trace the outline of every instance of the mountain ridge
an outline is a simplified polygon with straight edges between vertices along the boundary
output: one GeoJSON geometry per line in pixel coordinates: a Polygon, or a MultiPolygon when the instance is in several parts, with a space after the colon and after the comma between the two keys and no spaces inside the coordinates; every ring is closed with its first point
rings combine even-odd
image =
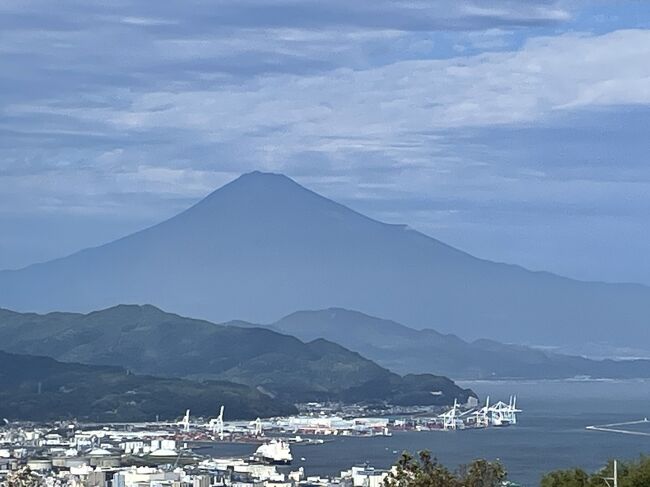
{"type": "Polygon", "coordinates": [[[151,305],[120,305],[84,314],[55,312],[44,315],[33,313],[0,313],[0,350],[50,357],[60,361],[98,366],[118,366],[142,375],[195,380],[223,380],[256,388],[262,388],[281,401],[296,402],[331,400],[405,403],[413,397],[424,404],[449,404],[456,398],[464,402],[473,392],[459,388],[450,379],[429,374],[402,377],[339,345],[320,338],[306,343],[294,337],[261,327],[242,328],[222,325],[165,312],[151,305]],[[444,395],[432,396],[426,386],[436,382],[444,395]]]}
{"type": "Polygon", "coordinates": [[[450,375],[457,379],[561,379],[579,376],[588,376],[596,378],[650,378],[650,359],[624,360],[594,360],[585,357],[548,352],[520,345],[506,344],[485,337],[468,342],[452,334],[443,334],[431,329],[417,330],[396,322],[368,315],[357,311],[338,308],[328,309],[298,311],[265,326],[283,333],[287,333],[304,340],[320,337],[337,342],[350,349],[358,352],[399,373],[415,373],[425,370],[435,370],[444,375],[450,375]]]}
{"type": "Polygon", "coordinates": [[[473,339],[484,335],[478,330],[490,328],[492,339],[552,346],[583,341],[586,333],[595,341],[607,338],[624,345],[641,340],[650,315],[650,288],[639,284],[615,284],[577,281],[543,271],[530,271],[519,266],[480,259],[419,232],[397,225],[382,223],[305,188],[285,176],[255,172],[243,176],[210,193],[206,198],[168,220],[120,239],[49,262],[34,265],[21,270],[0,272],[0,306],[18,310],[43,312],[59,308],[81,311],[104,308],[123,302],[149,303],[180,313],[220,322],[236,319],[268,323],[297,309],[320,309],[333,306],[360,310],[420,328],[431,328],[473,339]],[[610,334],[613,326],[625,333],[610,334]]]}

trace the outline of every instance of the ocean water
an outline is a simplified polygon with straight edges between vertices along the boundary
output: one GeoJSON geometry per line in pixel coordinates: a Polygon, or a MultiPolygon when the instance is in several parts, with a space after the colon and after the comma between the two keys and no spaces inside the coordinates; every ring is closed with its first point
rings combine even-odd
{"type": "MultiPolygon", "coordinates": [[[[509,473],[509,478],[527,486],[537,486],[543,473],[555,469],[579,466],[590,471],[596,471],[611,458],[633,459],[643,454],[650,454],[650,436],[618,434],[586,430],[586,426],[632,421],[650,417],[650,380],[629,380],[625,381],[496,381],[462,382],[463,387],[470,387],[484,399],[489,393],[491,401],[502,400],[507,402],[509,394],[518,394],[517,406],[524,410],[516,426],[481,430],[418,432],[397,432],[391,437],[362,438],[340,437],[321,445],[293,445],[294,466],[304,466],[307,475],[334,475],[356,463],[368,462],[379,469],[390,466],[404,449],[415,452],[426,449],[451,469],[477,458],[498,459],[502,461],[509,473]]],[[[255,445],[222,444],[211,449],[211,454],[248,456],[255,450],[255,445]]],[[[650,423],[630,428],[650,433],[650,423]]]]}

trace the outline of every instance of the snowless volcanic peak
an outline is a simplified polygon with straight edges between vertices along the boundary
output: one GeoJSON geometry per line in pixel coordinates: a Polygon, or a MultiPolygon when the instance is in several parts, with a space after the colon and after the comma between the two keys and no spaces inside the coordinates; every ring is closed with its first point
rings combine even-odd
{"type": "Polygon", "coordinates": [[[68,257],[14,271],[0,272],[0,307],[30,311],[88,311],[123,303],[151,303],[172,311],[219,321],[242,319],[257,322],[271,322],[298,309],[349,308],[392,319],[414,327],[429,327],[469,339],[488,336],[502,341],[553,345],[582,342],[587,335],[590,341],[617,340],[623,345],[642,339],[650,314],[650,289],[645,286],[580,282],[547,273],[531,272],[520,267],[481,260],[406,227],[381,223],[308,190],[284,175],[252,172],[224,185],[187,210],[162,223],[97,248],[86,249],[68,257]],[[612,335],[612,326],[620,332],[612,335]]]}

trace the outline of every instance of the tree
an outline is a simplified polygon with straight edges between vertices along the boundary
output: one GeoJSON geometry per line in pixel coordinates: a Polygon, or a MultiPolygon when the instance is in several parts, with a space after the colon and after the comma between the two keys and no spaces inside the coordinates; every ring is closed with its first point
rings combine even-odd
{"type": "Polygon", "coordinates": [[[28,467],[26,466],[18,470],[9,473],[5,481],[6,482],[0,482],[0,487],[37,487],[44,484],[43,479],[35,473],[28,467]]]}
{"type": "Polygon", "coordinates": [[[478,460],[459,468],[458,472],[452,472],[432,457],[428,451],[420,451],[417,459],[408,452],[404,452],[392,471],[384,482],[385,487],[497,487],[503,485],[506,478],[506,471],[499,462],[491,462],[484,460],[478,460]]]}
{"type": "Polygon", "coordinates": [[[500,462],[490,462],[484,459],[480,459],[460,468],[461,476],[461,484],[465,487],[495,487],[503,485],[506,478],[506,471],[500,462]]]}
{"type": "MultiPolygon", "coordinates": [[[[618,462],[618,469],[619,487],[646,487],[650,486],[650,457],[641,456],[636,462],[618,462]]],[[[613,468],[612,462],[610,462],[608,466],[604,469],[607,473],[608,478],[612,476],[613,468]]]]}
{"type": "MultiPolygon", "coordinates": [[[[590,475],[582,469],[574,468],[575,469],[560,470],[548,473],[541,479],[541,487],[590,487],[592,484],[592,479],[590,475]]],[[[602,487],[605,487],[604,482],[602,487]]]]}
{"type": "MultiPolygon", "coordinates": [[[[607,465],[596,473],[590,474],[579,468],[553,471],[547,474],[542,478],[541,487],[605,487],[612,484],[611,480],[607,484],[605,479],[612,479],[614,470],[613,465],[613,461],[609,461],[607,465]]],[[[650,457],[640,457],[637,461],[629,462],[618,462],[617,470],[619,487],[650,487],[650,457]]]]}

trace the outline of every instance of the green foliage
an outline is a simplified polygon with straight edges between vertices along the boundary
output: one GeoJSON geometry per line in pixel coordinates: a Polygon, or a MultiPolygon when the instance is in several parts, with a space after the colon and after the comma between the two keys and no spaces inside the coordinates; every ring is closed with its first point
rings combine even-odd
{"type": "MultiPolygon", "coordinates": [[[[641,457],[640,459],[634,462],[619,464],[618,468],[619,480],[619,487],[646,487],[650,486],[650,457],[641,457]]],[[[611,476],[612,469],[611,464],[608,468],[609,474],[611,476]]]]}
{"type": "Polygon", "coordinates": [[[44,480],[41,476],[34,472],[33,473],[29,467],[22,467],[21,469],[10,472],[7,477],[4,483],[0,483],[1,486],[12,487],[39,487],[44,485],[44,480]]]}
{"type": "MultiPolygon", "coordinates": [[[[428,451],[422,451],[415,457],[405,451],[384,483],[384,487],[498,487],[515,485],[506,480],[508,475],[501,463],[478,459],[452,472],[432,457],[428,451]]],[[[611,459],[604,468],[594,473],[589,473],[579,467],[549,472],[541,480],[540,487],[605,487],[613,485],[614,465],[611,459]]],[[[650,487],[650,457],[643,456],[635,461],[619,462],[617,466],[619,487],[650,487]]]]}
{"type": "Polygon", "coordinates": [[[220,405],[225,405],[229,417],[234,420],[296,413],[295,407],[283,401],[271,398],[248,386],[224,381],[207,381],[199,382],[181,379],[169,379],[129,374],[123,369],[116,367],[92,366],[70,363],[63,363],[44,357],[0,353],[0,417],[16,420],[56,420],[65,418],[98,421],[136,421],[155,420],[157,416],[162,420],[170,420],[179,416],[189,407],[195,415],[213,416],[220,405]]]}
{"type": "Polygon", "coordinates": [[[464,487],[492,487],[502,485],[506,477],[506,471],[500,462],[490,462],[483,459],[479,459],[461,468],[461,485],[464,487]]]}
{"type": "Polygon", "coordinates": [[[283,401],[302,402],[315,400],[386,401],[398,404],[451,404],[457,397],[463,403],[472,392],[459,387],[447,378],[430,375],[411,375],[403,378],[350,350],[322,339],[305,343],[293,337],[262,328],[227,326],[170,314],[152,306],[122,305],[88,314],[68,313],[52,313],[45,315],[0,311],[0,349],[16,353],[46,356],[62,361],[96,365],[112,365],[122,367],[139,374],[181,378],[223,380],[247,385],[253,388],[261,387],[283,401]],[[442,395],[432,395],[430,391],[441,391],[442,395]]]}
{"type": "MultiPolygon", "coordinates": [[[[590,474],[579,468],[553,471],[547,474],[542,478],[541,487],[603,487],[607,485],[604,479],[612,479],[614,472],[613,461],[609,461],[607,465],[598,472],[590,474]]],[[[629,462],[618,462],[618,483],[619,487],[650,487],[650,457],[641,456],[638,460],[629,462]]],[[[613,481],[608,483],[612,485],[613,481]]]]}
{"type": "Polygon", "coordinates": [[[384,483],[385,487],[496,487],[504,485],[507,475],[503,466],[498,462],[491,462],[481,459],[460,467],[455,473],[451,471],[441,464],[426,451],[421,451],[417,459],[407,452],[403,453],[395,466],[394,471],[389,474],[384,483]]]}
{"type": "MultiPolygon", "coordinates": [[[[561,470],[549,473],[542,478],[541,487],[590,487],[592,484],[592,479],[590,475],[582,469],[576,468],[573,469],[561,470]]],[[[604,485],[602,480],[600,480],[600,485],[604,485]]]]}

